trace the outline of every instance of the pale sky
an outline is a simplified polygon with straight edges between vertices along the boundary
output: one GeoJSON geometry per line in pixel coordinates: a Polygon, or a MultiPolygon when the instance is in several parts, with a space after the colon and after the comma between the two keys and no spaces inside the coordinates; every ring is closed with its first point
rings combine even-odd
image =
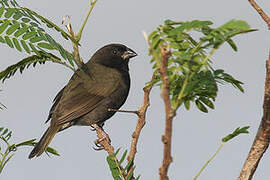
{"type": "MultiPolygon", "coordinates": [[[[165,20],[169,18],[177,21],[198,20],[211,20],[218,26],[232,19],[239,19],[247,21],[254,28],[259,29],[259,31],[244,35],[235,38],[239,51],[235,52],[226,44],[213,55],[214,67],[222,68],[236,78],[244,82],[245,94],[241,93],[229,85],[219,87],[219,94],[215,103],[215,109],[206,114],[198,111],[193,105],[189,112],[182,109],[177,112],[177,116],[174,120],[172,155],[174,160],[169,169],[170,179],[175,180],[181,179],[186,180],[192,179],[196,173],[215,151],[221,142],[221,138],[231,132],[238,127],[251,126],[249,135],[242,135],[227,143],[215,159],[209,165],[199,178],[201,180],[231,180],[237,178],[251,146],[262,116],[262,108],[265,72],[265,60],[267,59],[270,46],[269,41],[269,33],[266,25],[257,13],[246,0],[237,1],[233,0],[221,1],[206,0],[202,1],[190,0],[175,1],[139,0],[135,1],[117,0],[113,1],[105,0],[99,0],[87,25],[82,38],[80,51],[83,59],[87,61],[96,50],[109,43],[123,43],[137,52],[138,56],[132,59],[130,65],[131,83],[131,90],[128,98],[122,109],[135,110],[142,104],[144,83],[150,80],[152,71],[147,52],[147,46],[141,32],[143,30],[149,33],[165,20]]],[[[71,180],[75,179],[84,180],[94,179],[99,180],[108,180],[112,179],[106,160],[106,151],[97,152],[92,149],[93,142],[96,138],[96,133],[91,131],[86,127],[72,127],[56,135],[51,146],[57,149],[61,156],[48,158],[45,154],[36,159],[28,160],[28,155],[32,149],[27,147],[18,150],[1,175],[0,180],[35,180],[60,179],[71,180]]],[[[14,131],[11,142],[19,142],[35,138],[39,139],[49,125],[44,124],[53,99],[57,93],[67,82],[72,74],[71,70],[59,65],[47,62],[46,65],[31,67],[21,75],[17,74],[0,86],[3,91],[0,95],[0,100],[9,108],[1,112],[1,125],[14,131]]],[[[164,107],[160,95],[160,91],[157,87],[152,90],[151,97],[151,105],[147,114],[147,123],[141,134],[138,146],[138,153],[135,160],[136,167],[135,175],[141,174],[141,180],[147,180],[158,179],[158,169],[161,165],[163,148],[161,141],[161,135],[164,130],[164,107]]],[[[89,0],[77,1],[50,0],[42,1],[29,0],[24,2],[17,0],[21,5],[34,10],[50,19],[60,26],[62,18],[66,15],[70,16],[75,31],[79,29],[82,20],[88,9],[89,0]]],[[[131,136],[136,124],[136,115],[118,113],[106,122],[105,129],[109,134],[115,148],[122,147],[122,152],[130,146],[131,136]]],[[[5,44],[0,46],[1,59],[0,64],[1,70],[27,56],[9,48],[5,44]]],[[[266,152],[254,176],[254,180],[268,180],[270,176],[270,159],[269,152],[266,152]]],[[[260,5],[269,13],[270,1],[260,1],[260,5]]],[[[67,41],[61,40],[65,47],[71,49],[71,45],[67,41]]]]}

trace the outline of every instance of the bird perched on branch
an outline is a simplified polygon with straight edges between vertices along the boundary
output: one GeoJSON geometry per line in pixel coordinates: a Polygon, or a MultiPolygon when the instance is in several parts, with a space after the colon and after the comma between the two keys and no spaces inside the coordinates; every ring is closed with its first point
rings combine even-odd
{"type": "Polygon", "coordinates": [[[31,152],[29,156],[30,159],[41,155],[49,145],[56,133],[70,127],[70,126],[77,125],[98,127],[102,127],[105,121],[114,115],[115,111],[108,111],[108,109],[119,109],[125,102],[129,92],[130,86],[130,78],[128,65],[130,58],[135,57],[137,54],[129,48],[120,44],[110,44],[101,48],[92,56],[90,60],[74,73],[67,85],[56,95],[53,106],[51,107],[48,118],[46,122],[50,121],[50,125],[49,127],[31,152]]]}

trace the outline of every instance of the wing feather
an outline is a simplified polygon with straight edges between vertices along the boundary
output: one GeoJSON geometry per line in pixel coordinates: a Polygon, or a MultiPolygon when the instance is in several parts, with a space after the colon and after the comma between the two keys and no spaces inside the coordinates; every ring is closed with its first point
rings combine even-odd
{"type": "Polygon", "coordinates": [[[115,91],[120,81],[120,73],[110,68],[105,68],[104,66],[100,67],[102,65],[93,64],[90,68],[90,75],[85,73],[81,71],[77,71],[72,77],[68,84],[58,94],[55,99],[55,102],[53,106],[49,116],[52,120],[51,123],[60,124],[64,124],[68,122],[76,119],[88,113],[97,107],[101,101],[108,97],[111,93],[115,91]],[[101,72],[100,68],[103,68],[101,72]]]}

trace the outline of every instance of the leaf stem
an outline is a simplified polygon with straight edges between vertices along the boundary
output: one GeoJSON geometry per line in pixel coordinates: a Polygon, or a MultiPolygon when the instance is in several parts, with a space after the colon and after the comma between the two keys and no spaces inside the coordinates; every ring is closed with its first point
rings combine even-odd
{"type": "Polygon", "coordinates": [[[224,146],[225,142],[222,142],[216,151],[210,158],[203,166],[196,175],[193,179],[193,180],[197,180],[197,179],[200,175],[202,172],[211,161],[212,161],[222,148],[224,146]]]}
{"type": "Polygon", "coordinates": [[[90,7],[85,18],[83,23],[77,35],[76,36],[76,40],[79,42],[81,39],[82,33],[85,26],[92,11],[97,1],[98,0],[91,0],[90,3],[90,7]]]}
{"type": "MultiPolygon", "coordinates": [[[[196,71],[194,71],[190,74],[191,75],[187,74],[182,87],[179,94],[177,99],[178,101],[175,109],[173,110],[176,111],[178,109],[181,104],[181,101],[183,97],[184,93],[185,90],[188,83],[188,80],[192,78],[194,75],[196,71]]],[[[217,49],[215,48],[213,48],[207,56],[202,60],[201,64],[198,69],[198,70],[207,63],[208,60],[210,59],[217,49]]],[[[196,48],[198,48],[197,46],[196,48]]]]}
{"type": "Polygon", "coordinates": [[[213,48],[210,52],[202,61],[202,65],[200,66],[202,66],[211,58],[209,57],[213,57],[212,56],[215,52],[217,49],[215,48],[213,48]]]}
{"type": "Polygon", "coordinates": [[[185,79],[183,85],[179,94],[178,99],[179,103],[177,104],[180,104],[180,102],[182,99],[184,92],[185,89],[188,83],[189,78],[189,74],[188,74],[185,79]]]}

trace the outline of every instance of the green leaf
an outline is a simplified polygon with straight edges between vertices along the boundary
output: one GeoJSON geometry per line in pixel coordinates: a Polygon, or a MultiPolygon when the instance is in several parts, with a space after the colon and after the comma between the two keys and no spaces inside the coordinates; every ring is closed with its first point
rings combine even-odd
{"type": "Polygon", "coordinates": [[[26,40],[33,37],[37,35],[37,32],[36,31],[33,31],[25,33],[22,37],[23,40],[26,40]]]}
{"type": "Polygon", "coordinates": [[[13,8],[10,8],[6,9],[7,11],[5,14],[6,19],[7,18],[10,18],[13,14],[14,12],[15,14],[15,9],[13,8]]]}
{"type": "Polygon", "coordinates": [[[54,50],[55,49],[51,44],[43,42],[41,42],[37,44],[38,46],[38,47],[50,50],[54,50]]]}
{"type": "Polygon", "coordinates": [[[209,99],[204,97],[200,97],[199,100],[209,107],[209,108],[214,109],[214,105],[210,99],[209,101],[209,99]]]}
{"type": "Polygon", "coordinates": [[[15,23],[9,27],[6,32],[7,35],[10,35],[16,31],[20,26],[20,24],[19,23],[15,23]]]}
{"type": "Polygon", "coordinates": [[[135,180],[139,180],[141,176],[140,174],[135,180]]]}
{"type": "Polygon", "coordinates": [[[126,157],[127,153],[127,150],[125,150],[119,162],[120,166],[121,165],[126,157]]]}
{"type": "Polygon", "coordinates": [[[10,139],[12,135],[12,131],[9,131],[7,135],[5,137],[8,141],[10,139]]]}
{"type": "Polygon", "coordinates": [[[15,38],[12,39],[16,49],[21,52],[22,50],[22,49],[17,39],[15,38]]]}
{"type": "Polygon", "coordinates": [[[14,156],[14,153],[9,156],[8,157],[3,164],[2,167],[4,167],[9,160],[14,156]]]}
{"type": "Polygon", "coordinates": [[[220,69],[218,69],[214,71],[214,75],[216,76],[220,74],[224,73],[224,70],[220,69]]]}
{"type": "Polygon", "coordinates": [[[54,47],[57,47],[58,45],[56,42],[50,35],[46,34],[45,33],[45,37],[48,42],[54,47]]]}
{"type": "Polygon", "coordinates": [[[237,47],[233,40],[229,38],[227,41],[227,43],[231,46],[234,51],[237,51],[237,47]]]}
{"type": "Polygon", "coordinates": [[[39,36],[34,36],[36,37],[32,37],[30,40],[31,43],[34,43],[39,42],[45,39],[43,38],[45,37],[39,36]]]}
{"type": "Polygon", "coordinates": [[[0,42],[2,43],[6,43],[5,39],[4,38],[0,36],[0,42]]]}
{"type": "Polygon", "coordinates": [[[120,150],[120,148],[118,148],[114,154],[115,156],[116,157],[120,150]]]}
{"type": "Polygon", "coordinates": [[[29,27],[25,26],[17,30],[14,34],[15,37],[19,37],[20,36],[26,32],[27,32],[28,28],[29,27]]]}
{"type": "Polygon", "coordinates": [[[29,55],[31,52],[27,44],[24,40],[22,40],[20,41],[23,48],[29,55]]]}
{"type": "Polygon", "coordinates": [[[223,138],[222,137],[222,142],[227,142],[237,136],[241,134],[247,134],[249,133],[248,130],[250,126],[246,126],[242,128],[239,127],[235,129],[233,133],[230,134],[223,138]]]}
{"type": "Polygon", "coordinates": [[[4,6],[1,6],[0,11],[0,16],[1,18],[4,12],[4,6]]]}
{"type": "Polygon", "coordinates": [[[187,111],[188,110],[190,109],[190,102],[191,101],[187,100],[185,102],[184,100],[184,105],[187,111]]]}
{"type": "Polygon", "coordinates": [[[16,11],[13,17],[13,19],[18,20],[24,15],[19,11],[16,11]]]}
{"type": "Polygon", "coordinates": [[[198,100],[195,100],[195,103],[198,109],[203,112],[206,113],[208,113],[208,111],[206,107],[202,104],[200,100],[196,99],[198,100]]]}
{"type": "Polygon", "coordinates": [[[53,154],[53,155],[60,156],[60,154],[54,149],[50,147],[47,147],[46,150],[46,152],[53,154]]]}
{"type": "Polygon", "coordinates": [[[4,130],[1,135],[2,136],[6,134],[6,132],[7,134],[9,130],[7,128],[5,129],[4,130]]]}
{"type": "Polygon", "coordinates": [[[131,159],[125,167],[124,166],[124,171],[127,171],[133,163],[133,161],[131,159]]]}
{"type": "Polygon", "coordinates": [[[160,43],[161,43],[161,40],[159,35],[158,35],[154,37],[153,38],[152,42],[152,46],[155,50],[156,49],[158,48],[160,43]]]}
{"type": "Polygon", "coordinates": [[[29,18],[22,18],[21,20],[25,23],[27,23],[31,21],[29,18]]]}
{"type": "Polygon", "coordinates": [[[4,21],[3,24],[0,25],[0,34],[2,34],[8,26],[10,22],[8,21],[4,21]]]}
{"type": "Polygon", "coordinates": [[[132,168],[127,177],[127,180],[131,180],[132,177],[135,169],[135,167],[132,167],[132,168]]]}
{"type": "Polygon", "coordinates": [[[5,36],[5,40],[7,44],[10,48],[14,48],[14,46],[12,42],[8,36],[5,36]]]}
{"type": "Polygon", "coordinates": [[[27,44],[29,45],[32,50],[36,55],[40,56],[40,53],[39,52],[32,43],[27,44]]]}
{"type": "Polygon", "coordinates": [[[15,145],[16,147],[25,146],[35,146],[35,143],[34,143],[36,139],[33,139],[19,143],[15,145]]]}
{"type": "Polygon", "coordinates": [[[231,20],[226,23],[219,28],[235,29],[244,30],[249,30],[250,28],[249,24],[246,22],[242,20],[238,20],[232,19],[234,20],[231,20]]]}

